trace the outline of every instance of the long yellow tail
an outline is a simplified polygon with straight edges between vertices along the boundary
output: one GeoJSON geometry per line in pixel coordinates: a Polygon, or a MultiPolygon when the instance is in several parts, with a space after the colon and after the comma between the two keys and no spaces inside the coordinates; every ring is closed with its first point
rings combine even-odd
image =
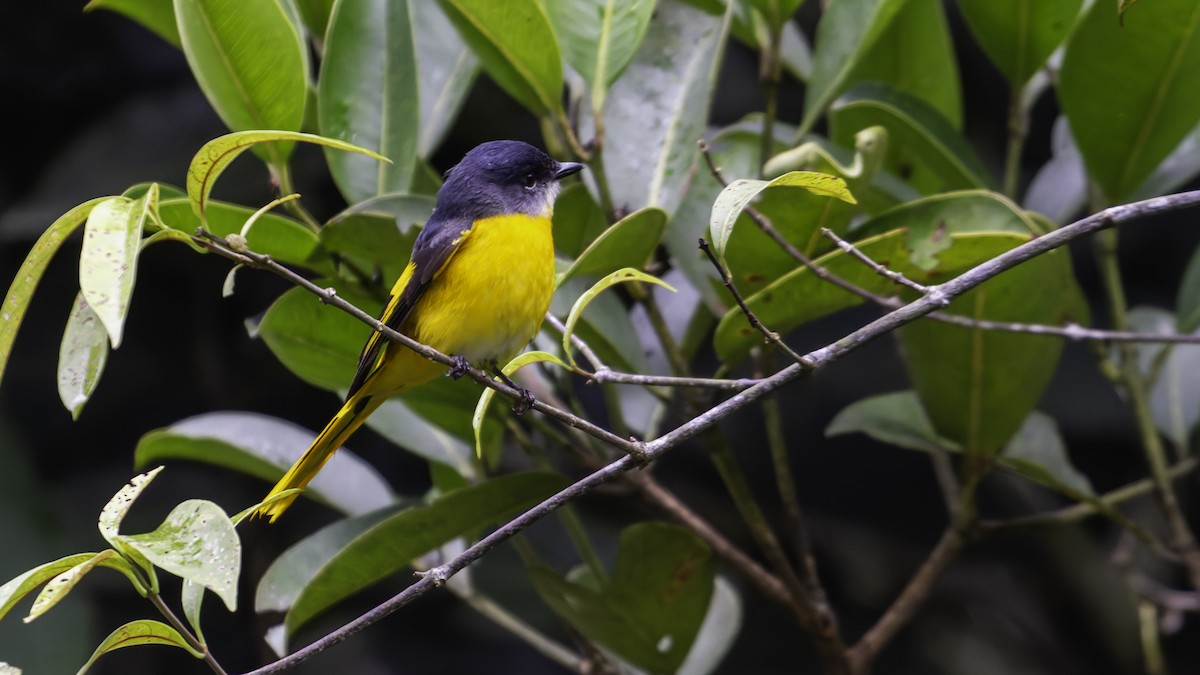
{"type": "MultiPolygon", "coordinates": [[[[387,397],[379,394],[373,395],[360,390],[346,402],[309,447],[284,475],[267,495],[267,499],[288,489],[305,487],[329,459],[363,423],[367,418],[387,397]]],[[[266,516],[273,522],[293,503],[300,493],[296,493],[260,508],[255,515],[266,516]]]]}

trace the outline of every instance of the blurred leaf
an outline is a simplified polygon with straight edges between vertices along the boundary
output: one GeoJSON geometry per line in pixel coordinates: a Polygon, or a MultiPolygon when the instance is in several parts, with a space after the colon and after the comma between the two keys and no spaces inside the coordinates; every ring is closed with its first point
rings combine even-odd
{"type": "MultiPolygon", "coordinates": [[[[554,355],[543,351],[529,351],[521,354],[509,361],[502,369],[503,375],[510,376],[524,366],[536,363],[552,363],[569,371],[573,370],[569,365],[554,355]]],[[[475,433],[475,454],[477,458],[483,459],[483,426],[490,403],[496,392],[493,388],[487,387],[481,393],[472,417],[472,428],[475,433]]]]}
{"type": "Polygon", "coordinates": [[[3,618],[23,598],[38,587],[65,572],[96,558],[100,554],[94,553],[78,553],[52,562],[46,563],[29,570],[6,582],[0,589],[0,618],[3,618]]]}
{"type": "MultiPolygon", "coordinates": [[[[135,450],[134,460],[137,467],[173,459],[198,461],[228,468],[274,482],[314,440],[316,433],[285,420],[250,412],[223,411],[207,413],[182,420],[167,427],[149,432],[140,439],[135,450]]],[[[379,508],[395,500],[390,487],[376,471],[351,452],[344,448],[334,455],[308,486],[305,493],[344,513],[359,514],[379,508]]]]}
{"type": "Polygon", "coordinates": [[[593,300],[605,290],[619,283],[637,281],[656,284],[671,290],[675,290],[658,278],[635,269],[626,268],[616,271],[599,280],[578,298],[572,307],[565,324],[565,330],[562,337],[563,350],[569,362],[574,366],[574,361],[570,344],[570,339],[575,327],[585,310],[593,300]]]}
{"type": "Polygon", "coordinates": [[[553,25],[566,60],[591,86],[590,96],[594,109],[602,109],[608,89],[631,61],[645,34],[655,7],[655,0],[559,0],[546,4],[546,11],[553,25]]]}
{"type": "Polygon", "coordinates": [[[1119,0],[1118,5],[1118,23],[1123,26],[1124,16],[1128,9],[1141,0],[1119,0]]]}
{"type": "Polygon", "coordinates": [[[463,39],[477,55],[483,68],[496,83],[530,112],[540,117],[562,112],[563,73],[558,43],[548,18],[540,3],[517,0],[440,0],[440,5],[463,39]]]}
{"type": "Polygon", "coordinates": [[[79,281],[82,295],[106,329],[113,348],[119,347],[122,338],[123,326],[134,287],[137,259],[142,232],[149,206],[146,198],[157,195],[151,191],[138,200],[114,197],[97,204],[88,216],[80,258],[79,281]]]}
{"type": "MultiPolygon", "coordinates": [[[[303,121],[307,92],[307,80],[305,46],[282,3],[275,0],[173,0],[183,51],[200,87],[219,116],[232,132],[265,129],[298,132],[303,121]]],[[[266,146],[261,156],[277,167],[283,166],[292,148],[290,143],[266,146]]]]}
{"type": "Polygon", "coordinates": [[[1192,0],[1156,0],[1138,9],[1137,20],[1122,26],[1117,21],[1117,8],[1110,2],[1095,2],[1075,29],[1066,49],[1057,93],[1090,174],[1113,204],[1125,200],[1200,121],[1200,5],[1192,0]]]}
{"type": "Polygon", "coordinates": [[[236,611],[237,599],[237,580],[240,572],[241,546],[232,522],[219,506],[208,500],[191,499],[178,504],[153,532],[136,535],[121,535],[124,541],[138,550],[155,565],[186,580],[200,584],[221,598],[230,612],[236,611]]]}
{"type": "Polygon", "coordinates": [[[334,0],[295,0],[295,6],[303,20],[304,24],[317,40],[324,40],[332,9],[334,4],[334,0]]]}
{"type": "Polygon", "coordinates": [[[1130,202],[1172,193],[1200,175],[1200,125],[1198,125],[1154,170],[1130,197],[1130,202]]]}
{"type": "Polygon", "coordinates": [[[714,202],[709,226],[712,238],[712,246],[718,258],[724,258],[725,248],[732,234],[735,222],[740,214],[757,195],[768,188],[787,187],[803,188],[814,194],[836,198],[851,204],[855,203],[854,197],[850,194],[843,179],[835,176],[815,172],[793,171],[768,181],[744,179],[739,179],[732,182],[724,189],[714,202]]]}
{"type": "Polygon", "coordinates": [[[158,645],[175,646],[188,652],[198,659],[203,658],[203,654],[192,648],[181,634],[170,626],[155,620],[141,619],[126,623],[108,635],[76,675],[81,675],[91,668],[98,658],[102,655],[121,648],[142,645],[158,645]]]}
{"type": "Polygon", "coordinates": [[[987,187],[991,181],[986,169],[964,137],[936,110],[920,99],[882,83],[865,83],[854,87],[834,103],[830,113],[831,140],[844,146],[853,146],[855,133],[872,126],[881,126],[887,129],[890,139],[886,162],[887,168],[926,194],[948,190],[987,187]]]}
{"type": "Polygon", "coordinates": [[[782,28],[803,3],[805,0],[748,0],[748,4],[762,13],[768,23],[777,28],[782,28]]]}
{"type": "Polygon", "coordinates": [[[416,164],[419,123],[418,81],[413,31],[407,0],[338,0],[334,6],[325,40],[325,55],[318,84],[318,124],[322,135],[372,148],[390,159],[392,163],[382,163],[365,156],[325,150],[326,160],[335,183],[348,202],[355,203],[386,193],[405,192],[409,189],[416,164]]]}
{"type": "Polygon", "coordinates": [[[1087,174],[1066,118],[1059,115],[1052,128],[1051,141],[1052,157],[1036,173],[1025,195],[1024,206],[1033,211],[1039,212],[1060,225],[1065,224],[1083,209],[1087,202],[1088,182],[1087,174]]]}
{"type": "MultiPolygon", "coordinates": [[[[1200,346],[1189,344],[1138,343],[1134,345],[1140,367],[1150,387],[1150,405],[1156,427],[1179,449],[1188,450],[1190,437],[1200,421],[1200,380],[1195,375],[1200,372],[1200,346]]],[[[1155,334],[1176,335],[1177,318],[1165,310],[1148,307],[1135,307],[1129,313],[1131,330],[1155,334]]],[[[1200,336],[1200,331],[1193,327],[1191,334],[1200,336]]]]}
{"type": "Polygon", "coordinates": [[[649,207],[629,214],[600,234],[576,259],[566,271],[561,274],[557,280],[559,284],[574,276],[595,276],[607,274],[623,267],[643,268],[656,249],[666,226],[667,214],[659,208],[649,207]]]}
{"type": "Polygon", "coordinates": [[[60,400],[71,413],[73,419],[77,419],[96,387],[103,371],[109,350],[107,336],[103,325],[84,299],[82,293],[78,293],[69,316],[60,347],[57,377],[60,400]]]}
{"type": "Polygon", "coordinates": [[[996,2],[992,0],[958,0],[958,6],[971,32],[980,46],[996,66],[1014,86],[1019,86],[1029,80],[1066,38],[1079,13],[1084,0],[1016,0],[1008,2],[996,2]]]}
{"type": "MultiPolygon", "coordinates": [[[[914,253],[904,231],[895,230],[854,242],[855,246],[868,257],[913,280],[923,283],[944,280],[953,271],[961,271],[997,255],[1028,239],[1020,235],[998,232],[962,233],[936,236],[938,241],[946,239],[946,247],[935,254],[936,266],[926,270],[911,261],[914,253]]],[[[817,277],[802,265],[744,300],[767,328],[784,334],[807,322],[862,303],[862,299],[817,277]]],[[[726,313],[717,326],[714,338],[714,346],[722,362],[733,363],[744,357],[751,348],[762,343],[762,335],[750,326],[739,308],[733,308],[726,313]]],[[[835,275],[875,294],[890,295],[898,291],[898,287],[840,249],[835,250],[813,261],[835,275]]]]}
{"type": "Polygon", "coordinates": [[[678,675],[706,675],[715,671],[737,638],[742,625],[743,609],[741,600],[737,590],[731,582],[721,576],[715,576],[712,597],[703,621],[684,662],[679,668],[678,675]]]}
{"type": "Polygon", "coordinates": [[[612,578],[596,589],[593,584],[566,581],[544,566],[531,567],[530,572],[536,588],[546,603],[573,628],[637,667],[652,673],[672,673],[683,663],[702,624],[712,596],[715,565],[708,547],[695,535],[679,527],[664,523],[646,522],[633,525],[622,531],[612,578]]]}
{"type": "Polygon", "coordinates": [[[27,616],[22,621],[28,623],[38,618],[62,600],[87,573],[101,565],[111,566],[119,564],[115,562],[119,557],[118,553],[111,549],[107,549],[80,562],[49,580],[36,597],[27,616]]]}
{"type": "Polygon", "coordinates": [[[829,105],[851,82],[849,78],[859,63],[892,22],[907,0],[839,0],[828,5],[817,27],[812,72],[806,93],[803,119],[800,125],[802,133],[807,133],[829,105]]]}
{"type": "Polygon", "coordinates": [[[290,548],[274,561],[260,582],[256,597],[256,612],[285,611],[287,632],[291,634],[323,610],[358,591],[404,568],[420,555],[459,536],[468,535],[487,524],[504,521],[512,515],[541,501],[566,486],[566,480],[558,474],[529,472],[502,476],[441,496],[428,505],[368,515],[362,518],[334,523],[290,548]]]}
{"type": "Polygon", "coordinates": [[[432,154],[455,121],[479,70],[479,61],[462,40],[436,3],[425,0],[410,3],[416,49],[420,111],[420,131],[417,154],[427,158],[432,154]]]}
{"type": "Polygon", "coordinates": [[[572,259],[578,258],[581,252],[594,240],[608,228],[604,213],[591,197],[585,186],[579,183],[575,183],[566,187],[557,198],[553,213],[553,238],[556,250],[572,259]]]}
{"type": "Polygon", "coordinates": [[[22,669],[4,662],[0,661],[0,675],[22,675],[22,669]]]}
{"type": "MultiPolygon", "coordinates": [[[[199,218],[206,221],[206,210],[209,205],[209,197],[216,180],[229,164],[246,150],[264,143],[270,144],[282,141],[306,142],[352,152],[358,152],[381,161],[388,161],[386,158],[370,150],[337,140],[310,134],[286,131],[261,131],[253,130],[233,132],[207,142],[194,156],[188,169],[186,181],[186,189],[194,211],[199,218]]],[[[179,2],[188,0],[175,0],[179,2]]]]}
{"type": "MultiPolygon", "coordinates": [[[[246,237],[247,248],[255,252],[267,255],[282,263],[303,266],[320,271],[331,271],[332,267],[326,252],[321,251],[317,235],[299,221],[274,213],[265,213],[256,220],[246,237]]],[[[248,208],[228,203],[209,200],[207,204],[208,232],[223,237],[240,232],[253,211],[248,208]]],[[[200,227],[200,221],[193,211],[190,200],[186,198],[173,198],[160,203],[158,209],[159,215],[166,226],[190,234],[200,227]]]]}
{"type": "Polygon", "coordinates": [[[1184,273],[1179,287],[1176,305],[1176,326],[1178,331],[1185,333],[1192,332],[1200,327],[1200,244],[1193,253],[1184,273]]]}
{"type": "MultiPolygon", "coordinates": [[[[881,442],[907,449],[928,452],[961,452],[962,448],[956,443],[937,434],[915,391],[907,390],[862,399],[846,407],[835,416],[824,432],[828,437],[852,433],[863,433],[881,442]]],[[[1070,464],[1062,439],[1052,418],[1035,411],[1024,422],[997,459],[1000,466],[1073,498],[1088,501],[1095,495],[1089,480],[1070,464]]]]}
{"type": "MultiPolygon", "coordinates": [[[[390,441],[423,458],[450,467],[460,476],[474,482],[479,478],[479,470],[473,459],[474,454],[469,444],[458,436],[446,430],[445,425],[430,421],[416,412],[404,401],[394,397],[382,404],[367,420],[366,425],[390,441]]],[[[485,427],[484,438],[497,438],[499,429],[485,427]]],[[[421,392],[426,392],[423,386],[421,392]]]]}
{"type": "Polygon", "coordinates": [[[179,31],[177,25],[173,5],[165,0],[90,0],[83,10],[87,12],[97,9],[103,9],[120,13],[137,22],[178,49],[181,45],[179,31]]]}
{"type": "MultiPolygon", "coordinates": [[[[690,7],[677,0],[660,0],[642,44],[623,75],[610,88],[605,111],[604,170],[615,207],[625,212],[655,205],[671,215],[680,204],[699,158],[696,140],[702,138],[730,21],[729,12],[722,18],[690,7]]],[[[585,129],[593,125],[589,110],[583,110],[585,129]]]]}

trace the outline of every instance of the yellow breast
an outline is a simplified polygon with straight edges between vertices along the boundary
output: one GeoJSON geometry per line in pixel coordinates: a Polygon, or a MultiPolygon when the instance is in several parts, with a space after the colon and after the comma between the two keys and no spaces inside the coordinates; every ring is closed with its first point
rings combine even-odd
{"type": "Polygon", "coordinates": [[[549,306],[554,284],[554,257],[551,222],[548,218],[514,215],[488,218],[476,221],[470,233],[414,308],[412,334],[415,339],[448,354],[462,355],[475,365],[493,364],[502,366],[524,348],[536,333],[549,306]]]}

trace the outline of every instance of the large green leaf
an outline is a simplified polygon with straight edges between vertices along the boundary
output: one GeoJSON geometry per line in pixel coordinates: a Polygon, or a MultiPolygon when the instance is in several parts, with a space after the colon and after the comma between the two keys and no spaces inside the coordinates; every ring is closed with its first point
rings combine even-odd
{"type": "Polygon", "coordinates": [[[380,269],[384,283],[390,286],[400,275],[408,262],[419,228],[432,213],[435,203],[433,198],[421,195],[397,194],[381,196],[355,205],[332,217],[320,230],[319,237],[322,244],[327,250],[362,261],[380,269]]]}
{"type": "Polygon", "coordinates": [[[320,134],[374,149],[390,159],[392,163],[382,163],[365,156],[346,153],[327,148],[325,154],[333,179],[348,202],[355,203],[385,193],[409,190],[416,163],[419,129],[418,81],[413,31],[407,0],[338,0],[334,6],[325,38],[325,55],[318,84],[318,122],[320,134]]]}
{"type": "Polygon", "coordinates": [[[853,147],[855,134],[868,127],[881,126],[887,129],[890,142],[885,167],[926,194],[948,190],[987,187],[991,182],[986,169],[964,137],[935,109],[924,101],[910,94],[881,83],[865,83],[854,87],[834,103],[830,113],[831,140],[846,147],[853,147]]]}
{"type": "MultiPolygon", "coordinates": [[[[147,433],[139,441],[134,454],[135,467],[142,467],[174,459],[199,461],[231,469],[274,482],[314,440],[316,433],[285,420],[249,412],[223,411],[202,414],[147,433]]],[[[344,449],[334,455],[307,487],[307,494],[346,514],[361,514],[381,507],[395,501],[390,487],[376,471],[351,452],[344,449]]]]}
{"type": "Polygon", "coordinates": [[[462,40],[435,2],[422,0],[409,3],[416,48],[420,110],[420,129],[418,152],[421,157],[428,158],[438,146],[446,133],[454,122],[479,70],[479,61],[462,40]]]}
{"type": "Polygon", "coordinates": [[[553,215],[553,238],[556,251],[572,259],[577,258],[587,246],[609,227],[603,212],[590,195],[585,186],[579,183],[574,183],[563,190],[556,200],[553,215]]]}
{"type": "Polygon", "coordinates": [[[305,25],[318,42],[323,40],[334,4],[334,0],[295,0],[295,6],[305,25]]]}
{"type": "Polygon", "coordinates": [[[147,619],[139,619],[127,623],[117,628],[104,639],[86,663],[82,666],[76,675],[81,675],[90,669],[97,659],[102,655],[122,648],[143,645],[160,645],[177,647],[188,652],[197,659],[203,658],[203,654],[194,649],[176,629],[159,621],[147,619]]]}
{"type": "Polygon", "coordinates": [[[1062,65],[1059,98],[1091,177],[1100,185],[1109,201],[1118,202],[1127,197],[1200,121],[1200,5],[1192,0],[1158,0],[1140,5],[1121,27],[1114,2],[1095,2],[1070,37],[1062,65]]]}
{"type": "Polygon", "coordinates": [[[479,58],[483,68],[494,81],[529,111],[539,116],[562,112],[563,72],[558,42],[541,3],[524,0],[439,0],[441,6],[467,44],[479,58]]]}
{"type": "MultiPolygon", "coordinates": [[[[611,293],[602,293],[594,298],[588,306],[587,311],[577,324],[575,332],[590,345],[608,366],[628,372],[647,372],[649,367],[645,351],[631,320],[629,311],[616,295],[611,293]]],[[[559,318],[568,316],[576,302],[591,287],[591,279],[574,278],[566,281],[558,286],[552,299],[550,312],[559,318]]],[[[543,329],[552,330],[547,324],[543,329]]]]}
{"type": "MultiPolygon", "coordinates": [[[[298,131],[303,120],[307,94],[305,46],[281,0],[173,0],[183,51],[200,87],[224,123],[233,131],[264,129],[298,131]]],[[[282,166],[291,150],[291,143],[266,146],[262,156],[276,166],[282,166]]]]}
{"type": "Polygon", "coordinates": [[[725,250],[734,230],[734,226],[741,214],[755,197],[768,188],[802,188],[815,195],[838,199],[850,204],[857,203],[842,178],[824,173],[807,171],[792,171],[770,180],[738,179],[726,186],[714,201],[709,224],[712,247],[718,258],[724,258],[725,250]]]}
{"type": "MultiPolygon", "coordinates": [[[[317,235],[301,223],[286,216],[266,212],[259,217],[246,235],[246,245],[252,251],[270,256],[277,261],[293,265],[299,265],[320,271],[332,271],[328,254],[320,248],[317,235]]],[[[241,232],[248,218],[254,213],[251,209],[238,205],[210,200],[207,204],[206,213],[209,232],[222,237],[241,232]]],[[[193,211],[192,204],[187,197],[164,200],[159,204],[158,212],[165,226],[191,234],[200,226],[200,221],[193,211]]]]}
{"type": "Polygon", "coordinates": [[[93,553],[79,553],[37,566],[9,580],[0,587],[0,618],[4,617],[17,603],[36,588],[65,572],[94,559],[99,554],[93,553]]]}
{"type": "Polygon", "coordinates": [[[64,406],[71,412],[73,419],[77,418],[96,387],[105,365],[109,350],[107,334],[102,323],[80,293],[76,296],[61,342],[57,375],[59,397],[64,406]]]}
{"type": "Polygon", "coordinates": [[[666,213],[659,208],[649,207],[630,214],[601,233],[576,259],[559,278],[558,283],[577,275],[586,276],[602,276],[624,267],[643,268],[658,245],[667,221],[666,213]]]}
{"type": "Polygon", "coordinates": [[[593,107],[602,109],[608,89],[632,59],[646,31],[656,4],[654,0],[559,0],[546,4],[546,10],[558,36],[565,59],[591,86],[590,94],[593,107]]]}
{"type": "Polygon", "coordinates": [[[1065,40],[1079,13],[1083,0],[1010,0],[1004,3],[991,0],[957,0],[959,8],[970,30],[986,54],[1011,83],[1018,86],[1026,82],[1045,62],[1050,55],[1065,40]]]}
{"type": "Polygon", "coordinates": [[[828,5],[818,25],[813,58],[813,67],[805,98],[804,116],[800,126],[802,134],[807,133],[832,101],[851,84],[851,75],[865,55],[890,25],[906,0],[839,0],[828,5]]]}
{"type": "Polygon", "coordinates": [[[255,602],[257,611],[285,611],[287,632],[291,634],[321,611],[364,588],[405,568],[420,555],[457,537],[471,535],[478,529],[490,523],[500,522],[562,489],[567,481],[559,474],[530,472],[499,477],[443,495],[429,505],[366,515],[356,519],[334,523],[288,549],[271,566],[260,581],[255,602]]]}
{"type": "MultiPolygon", "coordinates": [[[[605,114],[604,169],[615,207],[628,211],[656,205],[671,215],[680,203],[698,161],[697,140],[703,136],[715,80],[729,28],[729,13],[717,17],[683,4],[678,0],[660,0],[640,48],[624,73],[610,89],[605,114]]],[[[585,124],[593,122],[585,110],[585,124]]]]}
{"type": "Polygon", "coordinates": [[[623,530],[611,579],[604,581],[594,579],[567,581],[546,567],[538,566],[530,569],[535,586],[545,602],[573,628],[632,664],[651,673],[674,673],[679,667],[690,650],[712,598],[715,565],[708,547],[694,534],[676,526],[663,523],[648,522],[633,525],[623,530]]]}
{"type": "MultiPolygon", "coordinates": [[[[257,328],[257,334],[285,367],[310,384],[332,391],[345,390],[351,382],[362,347],[370,336],[370,328],[350,315],[325,305],[316,297],[303,289],[293,288],[281,295],[268,309],[257,328]]],[[[377,315],[383,303],[344,288],[338,288],[339,295],[369,314],[377,315]]]]}
{"type": "Polygon", "coordinates": [[[96,9],[105,9],[122,14],[136,21],[162,38],[175,47],[181,47],[179,32],[172,3],[162,0],[91,0],[84,8],[85,13],[96,9]]]}
{"type": "Polygon", "coordinates": [[[120,197],[114,197],[97,204],[88,215],[80,257],[79,280],[81,293],[107,331],[113,348],[120,346],[125,319],[132,295],[142,232],[153,190],[137,200],[120,197]]]}

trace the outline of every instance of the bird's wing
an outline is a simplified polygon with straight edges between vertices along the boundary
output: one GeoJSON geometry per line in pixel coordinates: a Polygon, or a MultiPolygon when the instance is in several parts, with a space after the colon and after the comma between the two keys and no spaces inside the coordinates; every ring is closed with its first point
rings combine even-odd
{"type": "MultiPolygon", "coordinates": [[[[440,220],[434,217],[426,224],[415,241],[410,262],[392,290],[388,302],[378,319],[393,330],[399,330],[403,323],[408,319],[421,296],[470,234],[473,222],[467,219],[452,219],[440,220]]],[[[346,397],[351,396],[362,386],[377,367],[386,341],[379,332],[372,332],[360,355],[355,375],[346,397]]]]}

